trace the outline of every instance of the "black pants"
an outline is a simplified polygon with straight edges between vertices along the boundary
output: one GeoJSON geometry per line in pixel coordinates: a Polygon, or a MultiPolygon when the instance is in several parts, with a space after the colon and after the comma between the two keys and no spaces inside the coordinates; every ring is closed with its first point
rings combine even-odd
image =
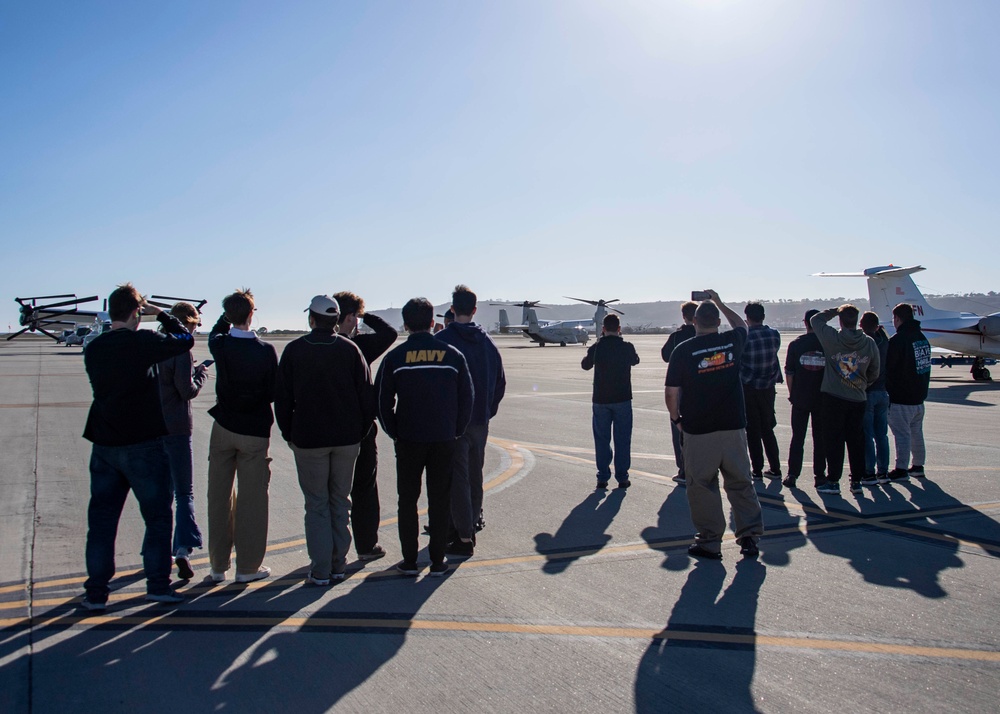
{"type": "Polygon", "coordinates": [[[828,481],[838,482],[842,475],[844,460],[845,443],[852,477],[860,479],[866,474],[863,426],[863,420],[867,401],[854,402],[838,398],[822,392],[822,426],[825,437],[828,481]]]}
{"type": "Polygon", "coordinates": [[[743,385],[746,417],[746,432],[752,473],[757,474],[762,473],[765,455],[767,459],[769,469],[775,473],[780,473],[780,458],[778,446],[774,431],[776,425],[775,410],[775,388],[757,389],[743,385]]]}
{"type": "Polygon", "coordinates": [[[351,515],[351,523],[356,551],[360,555],[371,552],[378,543],[378,533],[380,517],[380,506],[377,479],[378,453],[376,442],[377,428],[373,424],[368,434],[361,441],[359,454],[356,462],[351,493],[352,508],[351,515]]]}
{"type": "Polygon", "coordinates": [[[397,439],[395,446],[397,469],[398,513],[398,530],[403,558],[406,563],[416,563],[418,548],[419,522],[417,504],[421,492],[422,474],[426,470],[430,544],[428,548],[432,565],[444,562],[450,504],[450,490],[455,441],[437,442],[408,442],[397,439]]]}
{"type": "Polygon", "coordinates": [[[811,421],[811,432],[813,452],[813,473],[816,479],[825,479],[826,466],[824,437],[822,427],[821,409],[818,403],[812,410],[792,405],[791,414],[791,424],[792,434],[788,454],[788,476],[795,479],[800,475],[804,456],[804,446],[807,429],[811,421]]]}

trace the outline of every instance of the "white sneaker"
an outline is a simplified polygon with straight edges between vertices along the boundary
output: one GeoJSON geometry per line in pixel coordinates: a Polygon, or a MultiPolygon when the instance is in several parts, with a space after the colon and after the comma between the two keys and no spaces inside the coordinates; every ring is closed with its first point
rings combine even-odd
{"type": "Polygon", "coordinates": [[[332,573],[330,578],[334,581],[342,581],[346,578],[346,574],[342,572],[340,573],[332,573]]]}
{"type": "Polygon", "coordinates": [[[210,577],[212,581],[216,583],[220,583],[226,580],[227,575],[228,571],[224,571],[218,572],[214,570],[210,572],[210,577]]]}
{"type": "Polygon", "coordinates": [[[97,602],[88,600],[86,597],[78,603],[83,609],[94,612],[104,612],[107,608],[107,602],[97,602]]]}
{"type": "Polygon", "coordinates": [[[315,578],[310,571],[306,578],[306,582],[313,585],[322,586],[326,586],[330,584],[330,578],[324,579],[315,578]]]}
{"type": "Polygon", "coordinates": [[[247,574],[237,573],[235,580],[236,583],[248,583],[264,579],[270,576],[271,572],[270,568],[266,566],[260,566],[256,572],[247,574]]]}

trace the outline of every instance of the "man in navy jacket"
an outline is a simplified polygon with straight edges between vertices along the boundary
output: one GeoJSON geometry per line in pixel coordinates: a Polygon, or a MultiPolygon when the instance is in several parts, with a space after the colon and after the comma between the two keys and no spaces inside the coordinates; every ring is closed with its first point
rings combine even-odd
{"type": "Polygon", "coordinates": [[[388,352],[379,367],[375,386],[378,403],[378,418],[386,434],[394,440],[397,463],[398,527],[403,559],[396,569],[407,575],[417,575],[418,528],[417,503],[420,494],[422,475],[426,468],[430,540],[431,576],[442,576],[447,570],[445,552],[453,458],[457,439],[464,433],[470,421],[474,397],[473,386],[465,358],[458,350],[436,339],[431,333],[434,316],[433,305],[424,298],[413,298],[401,309],[405,328],[410,334],[407,341],[388,352]]]}

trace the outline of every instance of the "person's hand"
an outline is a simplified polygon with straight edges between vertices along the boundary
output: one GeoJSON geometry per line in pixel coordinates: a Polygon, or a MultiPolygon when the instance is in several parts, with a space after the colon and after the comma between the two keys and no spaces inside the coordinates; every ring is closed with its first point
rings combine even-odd
{"type": "Polygon", "coordinates": [[[157,315],[163,310],[157,306],[150,303],[143,303],[140,315],[157,315]]]}
{"type": "Polygon", "coordinates": [[[719,304],[721,303],[721,299],[716,291],[708,289],[704,291],[709,295],[709,299],[713,301],[714,303],[719,304]]]}

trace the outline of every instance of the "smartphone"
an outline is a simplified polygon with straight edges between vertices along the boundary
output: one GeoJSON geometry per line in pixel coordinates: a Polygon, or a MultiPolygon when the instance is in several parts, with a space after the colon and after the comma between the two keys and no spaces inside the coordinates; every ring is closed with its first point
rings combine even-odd
{"type": "Polygon", "coordinates": [[[208,359],[203,361],[198,365],[206,368],[212,365],[215,361],[211,359],[208,359]]]}
{"type": "Polygon", "coordinates": [[[706,291],[692,291],[691,296],[691,301],[702,301],[711,299],[710,294],[706,291]]]}

